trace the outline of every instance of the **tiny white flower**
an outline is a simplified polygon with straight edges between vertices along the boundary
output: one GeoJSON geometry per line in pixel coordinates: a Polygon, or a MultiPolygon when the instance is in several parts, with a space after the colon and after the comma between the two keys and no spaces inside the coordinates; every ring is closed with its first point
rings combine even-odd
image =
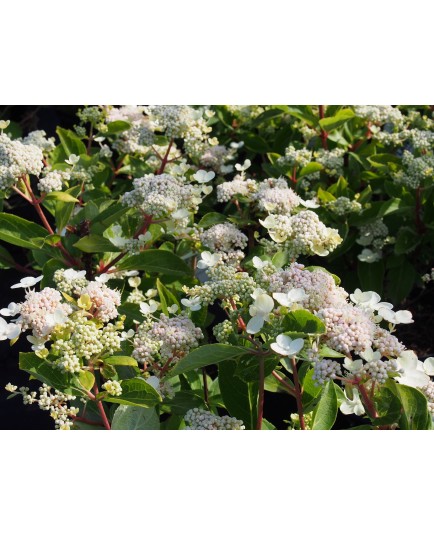
{"type": "Polygon", "coordinates": [[[188,308],[192,311],[196,311],[200,309],[201,309],[200,297],[195,297],[191,299],[185,299],[187,298],[181,299],[182,306],[183,305],[187,308],[188,308]]]}
{"type": "Polygon", "coordinates": [[[108,282],[112,277],[111,274],[104,273],[100,275],[95,277],[95,281],[96,281],[99,283],[104,284],[108,282]]]}
{"type": "Polygon", "coordinates": [[[41,276],[34,278],[36,277],[25,277],[20,280],[20,283],[15,284],[10,287],[11,289],[20,288],[29,288],[35,286],[38,282],[42,280],[43,276],[41,274],[41,276]]]}
{"type": "Polygon", "coordinates": [[[149,231],[148,231],[144,234],[140,234],[138,237],[139,242],[141,243],[145,243],[152,239],[152,233],[149,231]]]}
{"type": "Polygon", "coordinates": [[[297,289],[292,289],[286,293],[273,293],[273,297],[279,304],[283,306],[290,307],[294,304],[302,301],[308,297],[303,289],[295,288],[297,289]]]}
{"type": "Polygon", "coordinates": [[[152,298],[156,296],[157,296],[158,292],[156,289],[148,289],[145,294],[146,297],[148,298],[152,298]]]}
{"type": "Polygon", "coordinates": [[[230,147],[237,150],[243,147],[244,146],[244,142],[242,141],[238,142],[232,142],[230,143],[230,147]]]}
{"type": "Polygon", "coordinates": [[[246,171],[251,165],[251,161],[248,159],[246,159],[242,165],[240,164],[235,164],[235,169],[240,172],[246,171]]]}
{"type": "Polygon", "coordinates": [[[293,356],[300,352],[304,345],[304,341],[302,338],[294,339],[294,341],[291,337],[284,334],[279,334],[276,339],[276,342],[271,344],[270,346],[273,351],[281,355],[288,356],[293,356]]]}
{"type": "Polygon", "coordinates": [[[46,315],[46,321],[45,326],[43,332],[47,334],[52,331],[52,329],[58,325],[62,325],[65,324],[68,318],[68,315],[66,315],[62,308],[58,307],[53,313],[46,315]]]}
{"type": "Polygon", "coordinates": [[[167,308],[169,313],[174,314],[177,312],[179,308],[177,304],[174,304],[172,305],[167,308]]]}
{"type": "Polygon", "coordinates": [[[156,390],[158,391],[159,390],[160,380],[155,376],[151,376],[144,380],[156,390]]]}
{"type": "Polygon", "coordinates": [[[400,368],[400,376],[396,378],[396,382],[413,387],[423,387],[429,383],[430,379],[429,375],[426,374],[424,370],[423,363],[419,361],[415,353],[411,350],[403,351],[397,359],[398,364],[400,368]]]}
{"type": "Polygon", "coordinates": [[[350,296],[351,301],[360,307],[368,310],[375,311],[381,308],[392,309],[393,305],[387,302],[380,302],[381,298],[377,292],[371,291],[363,292],[357,288],[350,296]]]}
{"type": "Polygon", "coordinates": [[[119,248],[123,248],[126,244],[127,243],[127,239],[123,237],[117,236],[113,236],[115,237],[110,237],[109,240],[112,244],[119,248]]]}
{"type": "Polygon", "coordinates": [[[21,305],[14,302],[9,303],[9,304],[7,308],[3,308],[0,310],[0,314],[3,316],[15,316],[20,313],[21,307],[21,305]]]}
{"type": "Polygon", "coordinates": [[[137,288],[140,284],[141,282],[141,278],[136,276],[128,278],[128,282],[131,287],[133,288],[137,288]]]}
{"type": "Polygon", "coordinates": [[[65,160],[65,162],[73,166],[80,160],[80,157],[74,154],[71,154],[68,159],[65,160]]]}
{"type": "Polygon", "coordinates": [[[135,270],[131,270],[129,271],[124,271],[123,270],[122,275],[126,277],[131,277],[139,275],[139,271],[135,270]]]}
{"type": "Polygon", "coordinates": [[[434,357],[427,357],[423,363],[424,372],[430,376],[434,376],[434,357]]]}
{"type": "Polygon", "coordinates": [[[18,387],[17,386],[12,384],[9,382],[5,387],[6,390],[10,392],[14,392],[16,391],[18,387]]]}
{"type": "Polygon", "coordinates": [[[412,314],[411,312],[406,310],[402,310],[395,312],[390,309],[385,307],[381,307],[378,311],[378,315],[388,322],[395,325],[398,324],[406,324],[413,323],[412,314]]]}
{"type": "Polygon", "coordinates": [[[208,195],[213,191],[213,187],[209,185],[204,185],[201,190],[204,195],[208,195]]]}
{"type": "Polygon", "coordinates": [[[184,219],[185,218],[189,216],[189,213],[187,209],[183,208],[181,209],[179,209],[173,213],[172,214],[172,218],[176,220],[184,219]]]}
{"type": "Polygon", "coordinates": [[[18,337],[21,331],[21,325],[13,323],[7,323],[4,319],[0,317],[0,341],[8,339],[12,340],[18,337]]]}
{"type": "Polygon", "coordinates": [[[361,359],[353,360],[347,357],[344,360],[344,368],[346,369],[353,374],[356,374],[360,373],[363,368],[364,365],[362,360],[361,359]]]}
{"type": "Polygon", "coordinates": [[[267,264],[267,262],[266,261],[262,261],[258,256],[254,256],[256,257],[253,257],[252,262],[253,266],[257,269],[263,269],[267,264]]]}
{"type": "Polygon", "coordinates": [[[10,122],[10,120],[0,120],[0,130],[4,130],[5,129],[9,126],[10,122]]]}
{"type": "Polygon", "coordinates": [[[197,266],[200,269],[204,269],[206,268],[215,266],[219,261],[221,259],[221,255],[216,253],[213,254],[208,251],[205,251],[201,253],[201,260],[198,261],[197,266]]]}
{"type": "Polygon", "coordinates": [[[319,208],[320,205],[317,203],[315,199],[307,200],[306,201],[301,199],[300,200],[300,204],[305,207],[308,208],[312,209],[319,208]]]}
{"type": "Polygon", "coordinates": [[[152,314],[158,309],[159,305],[159,303],[154,300],[150,300],[148,304],[144,302],[140,303],[140,309],[143,315],[147,316],[148,315],[152,314]]]}
{"type": "Polygon", "coordinates": [[[77,271],[71,268],[64,270],[63,274],[63,278],[69,282],[73,281],[77,279],[83,278],[87,275],[85,270],[79,271],[77,271]]]}
{"type": "Polygon", "coordinates": [[[32,345],[31,347],[32,351],[37,352],[43,350],[45,347],[45,343],[46,341],[42,338],[37,337],[30,335],[29,334],[26,338],[32,345]]]}
{"type": "Polygon", "coordinates": [[[379,253],[375,252],[374,252],[368,248],[366,248],[362,250],[362,252],[358,255],[358,259],[362,262],[373,263],[381,259],[381,255],[379,253]]]}
{"type": "Polygon", "coordinates": [[[208,182],[211,180],[215,177],[215,173],[212,171],[198,170],[193,176],[193,177],[198,183],[203,184],[208,182]]]}
{"type": "Polygon", "coordinates": [[[367,348],[366,350],[360,353],[360,355],[366,362],[370,363],[372,362],[381,360],[381,353],[378,351],[373,352],[372,348],[367,348]]]}
{"type": "Polygon", "coordinates": [[[135,331],[133,329],[129,329],[126,333],[124,330],[121,334],[121,340],[127,340],[131,338],[135,335],[135,331]]]}
{"type": "Polygon", "coordinates": [[[105,137],[101,136],[97,136],[99,137],[95,137],[94,140],[95,141],[98,143],[100,143],[104,141],[105,139],[105,137]]]}
{"type": "Polygon", "coordinates": [[[252,317],[249,321],[246,329],[247,333],[253,334],[257,333],[261,330],[263,326],[265,321],[269,319],[269,315],[274,308],[274,300],[269,296],[261,291],[261,293],[255,299],[254,303],[249,307],[249,312],[252,317]]]}
{"type": "Polygon", "coordinates": [[[360,398],[359,392],[357,390],[353,390],[353,398],[349,399],[345,391],[346,401],[341,402],[340,408],[341,412],[346,415],[353,414],[360,416],[364,414],[365,410],[360,398]]]}

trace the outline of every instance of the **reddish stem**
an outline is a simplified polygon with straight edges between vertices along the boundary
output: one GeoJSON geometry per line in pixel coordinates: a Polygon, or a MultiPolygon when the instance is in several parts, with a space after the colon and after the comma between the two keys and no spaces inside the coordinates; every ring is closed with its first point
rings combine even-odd
{"type": "Polygon", "coordinates": [[[358,382],[357,386],[362,397],[363,403],[369,416],[374,419],[379,417],[374,403],[369,396],[364,384],[358,382]]]}
{"type": "Polygon", "coordinates": [[[256,427],[257,431],[262,429],[263,414],[264,406],[264,397],[265,385],[264,387],[265,379],[265,370],[264,357],[259,355],[259,384],[258,407],[258,413],[256,427]]]}
{"type": "Polygon", "coordinates": [[[95,382],[93,388],[93,389],[95,396],[95,400],[98,410],[103,421],[104,427],[108,430],[112,429],[111,428],[111,427],[105,412],[102,401],[97,399],[97,396],[99,393],[98,387],[96,381],[95,382]]]}
{"type": "Polygon", "coordinates": [[[163,158],[161,163],[160,167],[156,173],[156,175],[162,174],[164,171],[165,167],[168,162],[168,159],[171,148],[173,144],[173,138],[172,138],[167,149],[166,153],[163,158]]]}
{"type": "MultiPolygon", "coordinates": [[[[320,126],[321,130],[320,137],[321,137],[321,141],[323,149],[328,150],[328,146],[327,141],[328,133],[321,127],[320,126]]],[[[323,119],[325,115],[324,110],[324,105],[319,105],[319,114],[320,120],[323,119]]]]}
{"type": "Polygon", "coordinates": [[[295,391],[295,395],[297,403],[297,407],[300,423],[300,427],[302,430],[306,430],[305,422],[304,417],[303,410],[302,395],[296,363],[296,358],[292,356],[291,361],[293,372],[295,391]]]}
{"type": "Polygon", "coordinates": [[[275,371],[273,371],[272,374],[288,391],[289,393],[295,397],[296,396],[296,392],[294,388],[286,381],[275,371]]]}

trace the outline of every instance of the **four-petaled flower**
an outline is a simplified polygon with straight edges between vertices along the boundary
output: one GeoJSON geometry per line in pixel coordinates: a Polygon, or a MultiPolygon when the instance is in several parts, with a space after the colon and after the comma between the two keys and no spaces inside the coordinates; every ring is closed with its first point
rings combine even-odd
{"type": "Polygon", "coordinates": [[[205,251],[201,253],[201,260],[198,261],[197,266],[200,269],[204,269],[206,268],[215,266],[221,258],[221,255],[216,253],[213,254],[208,251],[205,251]]]}
{"type": "Polygon", "coordinates": [[[32,276],[22,278],[19,283],[15,284],[11,286],[11,289],[20,288],[29,288],[35,286],[38,282],[42,280],[43,276],[41,274],[41,276],[34,278],[36,277],[30,277],[32,276]]]}
{"type": "Polygon", "coordinates": [[[200,309],[201,309],[201,301],[199,297],[194,297],[191,299],[186,299],[188,298],[181,299],[181,302],[184,306],[192,311],[196,311],[200,309]]]}
{"type": "Polygon", "coordinates": [[[283,306],[290,307],[295,303],[303,301],[307,296],[304,290],[305,289],[295,288],[286,293],[273,293],[273,297],[279,304],[283,306]]]}
{"type": "Polygon", "coordinates": [[[215,173],[212,171],[198,170],[193,176],[193,177],[198,183],[203,184],[208,182],[211,180],[215,177],[215,173]]]}
{"type": "Polygon", "coordinates": [[[247,333],[253,334],[257,333],[263,328],[264,322],[268,319],[271,312],[274,308],[274,301],[271,297],[264,293],[261,293],[259,296],[255,297],[255,302],[249,307],[249,312],[252,317],[249,321],[246,329],[247,333]]]}
{"type": "Polygon", "coordinates": [[[281,334],[276,337],[276,342],[271,344],[270,346],[273,351],[281,355],[288,356],[286,357],[295,356],[303,347],[305,341],[301,338],[295,339],[293,340],[289,335],[281,334]]]}

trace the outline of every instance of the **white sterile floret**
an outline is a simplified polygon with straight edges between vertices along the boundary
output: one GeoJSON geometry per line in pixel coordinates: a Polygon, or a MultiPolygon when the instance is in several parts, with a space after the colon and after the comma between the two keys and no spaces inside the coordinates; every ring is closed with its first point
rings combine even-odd
{"type": "Polygon", "coordinates": [[[301,302],[307,298],[306,292],[302,289],[298,288],[299,289],[292,289],[286,293],[273,293],[273,297],[281,306],[291,307],[293,304],[301,302]]]}
{"type": "Polygon", "coordinates": [[[144,316],[150,315],[157,311],[158,307],[159,308],[160,304],[154,300],[150,299],[152,300],[149,300],[149,303],[144,302],[140,303],[140,310],[144,316]]]}
{"type": "Polygon", "coordinates": [[[430,376],[434,376],[434,357],[427,357],[423,363],[424,372],[430,376]]]}
{"type": "Polygon", "coordinates": [[[345,369],[349,371],[352,375],[357,376],[355,377],[360,376],[363,370],[364,364],[362,360],[360,359],[353,360],[353,359],[347,357],[344,359],[344,363],[343,365],[345,369]]]}
{"type": "Polygon", "coordinates": [[[400,357],[397,358],[397,362],[399,367],[400,376],[395,379],[399,383],[413,387],[424,387],[429,383],[430,379],[428,374],[424,370],[423,363],[419,361],[415,353],[410,350],[408,350],[401,353],[400,357]]]}
{"type": "Polygon", "coordinates": [[[376,311],[381,308],[392,309],[393,305],[387,302],[380,302],[381,298],[376,292],[372,291],[363,292],[357,288],[352,295],[350,293],[350,298],[353,303],[362,308],[367,310],[376,311]]]}
{"type": "Polygon", "coordinates": [[[68,158],[68,159],[65,160],[66,163],[72,166],[74,166],[79,162],[80,158],[80,156],[74,154],[70,154],[68,158]]]}
{"type": "Polygon", "coordinates": [[[201,260],[198,261],[197,266],[200,269],[205,269],[209,267],[215,266],[220,260],[221,259],[221,255],[216,253],[213,254],[207,251],[205,251],[201,253],[201,260]]]}
{"type": "Polygon", "coordinates": [[[43,276],[41,274],[41,276],[34,278],[36,277],[30,277],[32,276],[22,278],[19,283],[15,284],[10,287],[11,289],[20,288],[24,288],[26,289],[35,286],[38,282],[42,280],[43,276]]]}
{"type": "Polygon", "coordinates": [[[390,309],[391,308],[381,307],[378,311],[378,315],[387,321],[394,325],[399,324],[406,324],[413,323],[412,314],[409,310],[402,310],[395,312],[390,309]]]}
{"type": "Polygon", "coordinates": [[[195,297],[191,299],[181,299],[181,304],[192,311],[196,311],[201,309],[201,301],[199,297],[195,297]]]}
{"type": "Polygon", "coordinates": [[[240,172],[244,172],[245,171],[251,167],[251,161],[248,159],[246,159],[243,164],[238,164],[240,163],[235,164],[235,169],[240,172]]]}
{"type": "Polygon", "coordinates": [[[32,351],[37,352],[39,352],[45,349],[45,343],[47,342],[45,338],[41,338],[32,336],[33,335],[29,335],[25,338],[31,343],[31,347],[32,351]]]}
{"type": "Polygon", "coordinates": [[[304,344],[304,340],[302,338],[294,339],[294,341],[291,337],[284,334],[281,334],[276,337],[276,342],[271,344],[270,346],[273,351],[281,355],[288,356],[295,356],[303,348],[304,344]]]}
{"type": "Polygon", "coordinates": [[[8,324],[3,318],[0,318],[0,341],[8,339],[12,340],[19,336],[21,329],[21,324],[16,324],[12,323],[8,324]]]}
{"type": "Polygon", "coordinates": [[[186,425],[185,430],[244,430],[245,428],[243,422],[232,417],[226,416],[221,417],[203,409],[193,408],[188,411],[184,418],[186,425]]]}
{"type": "Polygon", "coordinates": [[[264,293],[256,297],[253,304],[249,307],[249,312],[252,317],[249,321],[246,329],[247,333],[254,334],[259,332],[262,328],[266,320],[268,320],[269,316],[271,312],[274,308],[274,303],[273,299],[269,296],[264,293]]]}
{"type": "Polygon", "coordinates": [[[361,262],[372,263],[376,262],[381,259],[382,256],[380,252],[372,251],[372,250],[368,248],[364,248],[361,253],[357,256],[358,258],[361,262]]]}
{"type": "Polygon", "coordinates": [[[0,314],[3,316],[15,316],[20,313],[21,305],[19,304],[14,303],[16,302],[10,302],[7,308],[3,308],[0,310],[0,314]]]}
{"type": "Polygon", "coordinates": [[[354,414],[360,416],[364,414],[365,410],[363,405],[360,399],[359,391],[353,389],[352,394],[352,399],[348,397],[346,392],[344,392],[346,400],[341,403],[340,408],[341,412],[346,415],[354,414]]]}
{"type": "Polygon", "coordinates": [[[200,170],[193,175],[193,177],[198,183],[203,184],[208,182],[213,179],[215,175],[214,171],[210,171],[200,170]]]}
{"type": "Polygon", "coordinates": [[[118,381],[114,380],[109,380],[102,384],[102,389],[106,390],[110,395],[115,396],[120,396],[122,393],[122,389],[121,385],[118,381]]]}

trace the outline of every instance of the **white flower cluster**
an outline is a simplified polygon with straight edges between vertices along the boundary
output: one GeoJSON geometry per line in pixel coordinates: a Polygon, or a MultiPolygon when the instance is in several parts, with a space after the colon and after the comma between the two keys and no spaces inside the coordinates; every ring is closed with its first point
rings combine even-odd
{"type": "Polygon", "coordinates": [[[57,316],[61,323],[65,322],[68,315],[71,314],[72,310],[69,304],[62,303],[62,296],[60,292],[50,287],[45,287],[42,291],[38,292],[32,290],[27,293],[25,301],[20,306],[20,316],[16,322],[22,325],[22,330],[32,329],[35,337],[42,338],[48,336],[56,325],[57,316]]]}
{"type": "Polygon", "coordinates": [[[297,149],[291,145],[285,149],[285,155],[277,160],[278,165],[288,165],[292,167],[302,168],[312,161],[313,157],[312,151],[305,148],[297,149]]]}
{"type": "Polygon", "coordinates": [[[140,363],[144,363],[152,365],[161,361],[167,365],[170,359],[170,364],[174,364],[180,359],[190,352],[190,350],[198,346],[198,341],[203,338],[203,334],[200,328],[196,327],[188,317],[182,314],[170,318],[162,313],[158,320],[150,319],[141,324],[133,340],[134,346],[133,357],[140,363]]]}
{"type": "Polygon", "coordinates": [[[6,190],[12,186],[23,175],[30,174],[38,176],[43,168],[43,155],[42,150],[34,145],[25,145],[21,142],[17,140],[12,141],[6,134],[0,134],[0,189],[6,190]]]}
{"type": "Polygon", "coordinates": [[[375,221],[367,224],[360,227],[359,232],[359,236],[356,240],[357,243],[363,246],[370,246],[370,248],[364,248],[358,256],[359,261],[371,263],[375,262],[382,257],[382,249],[388,244],[392,244],[395,238],[388,236],[389,230],[388,228],[381,218],[375,221]]]}
{"type": "Polygon", "coordinates": [[[320,220],[317,214],[309,210],[304,210],[292,216],[278,215],[274,215],[268,216],[264,221],[259,222],[267,229],[272,240],[278,243],[284,243],[283,247],[288,250],[290,258],[296,259],[300,255],[315,255],[326,256],[338,246],[343,240],[335,229],[326,227],[320,220]]]}
{"type": "Polygon", "coordinates": [[[106,284],[97,281],[93,281],[81,289],[81,296],[89,296],[92,303],[92,307],[91,312],[95,318],[99,319],[104,322],[107,322],[117,317],[118,315],[117,307],[121,304],[121,298],[119,290],[110,289],[106,284]]]}
{"type": "Polygon", "coordinates": [[[76,399],[75,396],[65,394],[57,390],[53,391],[51,387],[44,383],[39,389],[39,393],[35,391],[30,392],[29,387],[21,387],[18,393],[22,396],[24,405],[30,405],[37,402],[40,409],[50,412],[50,417],[54,420],[56,429],[65,430],[70,430],[73,424],[73,420],[80,410],[74,406],[68,407],[68,403],[76,399]]]}
{"type": "Polygon", "coordinates": [[[266,110],[263,106],[255,105],[227,105],[226,108],[236,116],[243,120],[249,120],[254,119],[266,110]]]}
{"type": "Polygon", "coordinates": [[[425,179],[434,179],[434,156],[430,155],[423,155],[419,157],[415,157],[410,151],[404,151],[402,161],[404,169],[399,170],[398,172],[392,173],[392,176],[395,181],[408,187],[414,189],[420,186],[425,179]]]}
{"type": "Polygon", "coordinates": [[[198,298],[200,304],[205,305],[211,304],[218,299],[225,300],[231,298],[236,301],[241,301],[250,300],[250,296],[257,286],[252,277],[246,272],[242,271],[238,271],[238,267],[235,264],[225,263],[223,258],[217,263],[206,270],[209,278],[204,284],[195,286],[191,288],[182,289],[190,296],[194,298],[198,298]]]}
{"type": "Polygon", "coordinates": [[[373,123],[392,123],[398,126],[402,124],[404,120],[404,118],[398,108],[388,105],[356,105],[354,109],[356,116],[357,116],[373,123]]]}
{"type": "Polygon", "coordinates": [[[117,331],[116,326],[110,323],[100,328],[94,321],[88,321],[83,317],[79,317],[75,319],[69,318],[60,338],[54,341],[51,349],[53,354],[57,356],[56,366],[63,372],[79,372],[84,360],[89,361],[94,358],[104,355],[110,355],[120,350],[122,339],[121,333],[117,331]]]}
{"type": "Polygon", "coordinates": [[[245,427],[242,421],[228,416],[221,417],[203,409],[193,408],[188,411],[184,418],[186,425],[185,430],[244,430],[245,427]]]}
{"type": "Polygon", "coordinates": [[[174,213],[182,209],[196,211],[198,206],[201,202],[200,191],[190,184],[186,184],[184,177],[176,177],[165,173],[160,175],[148,174],[141,178],[134,179],[133,184],[134,189],[124,194],[122,198],[122,203],[130,207],[138,208],[147,214],[156,217],[166,216],[174,213]]]}
{"type": "Polygon", "coordinates": [[[24,145],[32,145],[40,148],[43,152],[47,153],[55,148],[55,138],[53,137],[47,138],[45,130],[37,130],[31,132],[25,137],[21,140],[24,145]]]}
{"type": "Polygon", "coordinates": [[[77,271],[71,268],[66,269],[60,269],[55,271],[53,278],[54,283],[55,283],[58,290],[65,293],[69,295],[74,294],[80,294],[81,289],[83,289],[88,283],[85,271],[77,271]]]}
{"type": "Polygon", "coordinates": [[[233,171],[233,166],[226,163],[230,160],[234,158],[233,151],[221,145],[215,145],[213,146],[205,146],[203,152],[200,157],[200,161],[201,165],[207,168],[210,168],[219,174],[224,175],[233,171]]]}
{"type": "Polygon", "coordinates": [[[255,192],[257,189],[257,182],[251,179],[246,179],[244,175],[237,174],[232,181],[228,181],[218,185],[216,191],[217,189],[217,201],[222,203],[230,201],[235,195],[240,195],[245,197],[249,197],[251,193],[255,192]]]}
{"type": "Polygon", "coordinates": [[[109,380],[102,384],[102,389],[106,390],[110,395],[115,396],[120,396],[122,393],[122,389],[121,385],[118,381],[114,380],[109,380]]]}
{"type": "Polygon", "coordinates": [[[200,233],[200,240],[203,246],[214,252],[228,252],[237,249],[244,249],[247,245],[248,240],[246,235],[239,230],[234,224],[227,222],[219,224],[217,224],[211,227],[207,230],[200,233]]]}
{"type": "Polygon", "coordinates": [[[327,203],[326,206],[330,211],[340,216],[348,215],[348,214],[360,212],[362,209],[362,205],[358,201],[354,200],[350,200],[348,197],[341,196],[333,201],[327,203]]]}
{"type": "Polygon", "coordinates": [[[334,380],[338,376],[342,376],[341,366],[338,362],[333,360],[323,359],[314,362],[314,372],[312,378],[316,385],[323,385],[327,381],[331,379],[334,380]]]}
{"type": "Polygon", "coordinates": [[[288,214],[292,212],[294,208],[299,206],[301,202],[300,198],[292,189],[288,187],[287,181],[283,178],[273,179],[272,177],[260,182],[256,191],[252,196],[253,199],[257,201],[260,209],[275,214],[288,214]]]}
{"type": "Polygon", "coordinates": [[[151,128],[158,131],[164,132],[167,137],[174,138],[182,138],[184,141],[184,149],[188,155],[199,157],[204,153],[204,146],[208,140],[208,135],[213,129],[206,124],[208,120],[204,115],[204,109],[195,109],[186,105],[152,105],[145,108],[151,124],[151,128]]]}
{"type": "Polygon", "coordinates": [[[324,171],[329,175],[335,177],[341,175],[343,171],[344,159],[345,150],[340,148],[336,148],[329,151],[329,150],[320,149],[314,153],[315,160],[319,163],[324,166],[324,171]]]}
{"type": "Polygon", "coordinates": [[[71,179],[70,173],[64,171],[56,170],[46,172],[43,176],[39,178],[38,185],[37,185],[40,192],[49,193],[55,191],[61,191],[64,183],[71,179]]]}

